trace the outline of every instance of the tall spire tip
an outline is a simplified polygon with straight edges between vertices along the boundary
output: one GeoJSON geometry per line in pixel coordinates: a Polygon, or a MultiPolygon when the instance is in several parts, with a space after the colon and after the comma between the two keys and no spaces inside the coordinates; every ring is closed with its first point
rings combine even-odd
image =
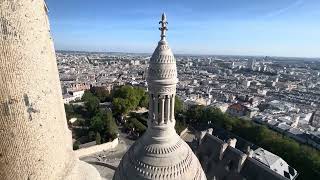
{"type": "Polygon", "coordinates": [[[166,35],[166,31],[168,30],[167,26],[168,22],[167,21],[166,15],[164,12],[162,15],[161,21],[158,23],[162,25],[161,26],[159,29],[161,32],[161,40],[165,40],[166,35]]]}

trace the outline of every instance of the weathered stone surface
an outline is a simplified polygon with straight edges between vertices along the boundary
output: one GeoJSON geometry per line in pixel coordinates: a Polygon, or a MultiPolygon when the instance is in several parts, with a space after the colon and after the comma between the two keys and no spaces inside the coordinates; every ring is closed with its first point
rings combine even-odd
{"type": "Polygon", "coordinates": [[[67,127],[62,99],[62,95],[59,80],[53,44],[50,33],[46,7],[44,0],[1,0],[0,3],[0,180],[27,180],[39,179],[43,180],[58,179],[86,179],[85,174],[96,179],[100,178],[96,171],[90,166],[79,162],[75,156],[72,150],[71,134],[67,127]],[[85,168],[80,174],[80,168],[87,166],[88,173],[85,168]]]}

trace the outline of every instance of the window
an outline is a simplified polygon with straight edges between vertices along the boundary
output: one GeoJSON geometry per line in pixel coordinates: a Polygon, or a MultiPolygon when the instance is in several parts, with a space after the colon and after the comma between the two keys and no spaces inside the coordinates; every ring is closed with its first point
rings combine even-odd
{"type": "Polygon", "coordinates": [[[284,171],[284,176],[289,179],[291,179],[290,174],[286,171],[284,171]]]}

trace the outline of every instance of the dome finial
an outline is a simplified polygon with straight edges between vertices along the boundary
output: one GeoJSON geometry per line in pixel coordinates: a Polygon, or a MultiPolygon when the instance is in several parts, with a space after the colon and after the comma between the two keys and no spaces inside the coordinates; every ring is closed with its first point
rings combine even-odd
{"type": "Polygon", "coordinates": [[[162,25],[161,26],[159,29],[161,32],[161,40],[165,40],[166,34],[167,29],[168,31],[167,24],[168,24],[167,19],[165,13],[163,13],[162,16],[162,18],[160,22],[158,23],[162,25]]]}

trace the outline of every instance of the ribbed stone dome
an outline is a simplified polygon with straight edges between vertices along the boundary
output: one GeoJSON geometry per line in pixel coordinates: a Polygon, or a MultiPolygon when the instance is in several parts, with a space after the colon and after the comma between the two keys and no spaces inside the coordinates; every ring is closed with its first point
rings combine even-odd
{"type": "Polygon", "coordinates": [[[170,79],[173,79],[177,77],[176,63],[173,54],[166,41],[162,40],[163,41],[160,41],[150,60],[150,65],[148,75],[149,73],[148,80],[170,79]]]}
{"type": "Polygon", "coordinates": [[[177,75],[176,62],[172,52],[165,38],[165,33],[167,29],[166,17],[163,13],[161,23],[161,39],[150,60],[148,75],[149,95],[149,109],[148,128],[144,135],[134,143],[124,156],[119,165],[113,178],[115,180],[134,180],[161,179],[184,180],[206,180],[206,177],[198,160],[188,145],[180,137],[175,130],[174,106],[177,80],[177,75]]]}
{"type": "Polygon", "coordinates": [[[137,141],[135,143],[128,151],[123,158],[116,172],[114,179],[118,180],[155,179],[163,179],[186,180],[205,180],[206,178],[199,162],[197,158],[193,153],[189,146],[176,134],[172,136],[170,141],[159,143],[160,142],[155,143],[147,132],[145,135],[137,141]]]}

